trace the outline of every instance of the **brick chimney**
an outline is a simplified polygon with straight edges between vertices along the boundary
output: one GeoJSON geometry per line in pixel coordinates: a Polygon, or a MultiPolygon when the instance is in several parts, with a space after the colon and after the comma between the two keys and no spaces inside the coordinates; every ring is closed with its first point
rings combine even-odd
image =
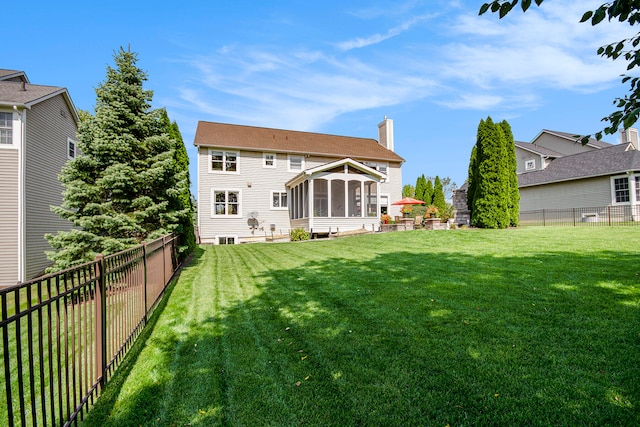
{"type": "Polygon", "coordinates": [[[632,143],[633,149],[638,150],[639,148],[639,140],[638,129],[634,128],[628,128],[620,131],[621,137],[621,143],[623,144],[632,143]]]}
{"type": "MultiPolygon", "coordinates": [[[[393,120],[389,119],[384,115],[384,119],[378,126],[378,142],[383,146],[389,150],[394,151],[394,139],[393,124],[393,120]]],[[[637,131],[636,133],[636,139],[637,137],[637,131]]]]}

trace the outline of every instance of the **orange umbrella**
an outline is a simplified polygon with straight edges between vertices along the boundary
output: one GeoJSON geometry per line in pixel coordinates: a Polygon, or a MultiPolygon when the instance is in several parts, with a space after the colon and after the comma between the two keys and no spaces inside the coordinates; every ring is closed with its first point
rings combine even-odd
{"type": "Polygon", "coordinates": [[[408,205],[421,204],[425,204],[425,202],[414,198],[408,197],[406,197],[402,199],[391,204],[394,205],[408,205]]]}

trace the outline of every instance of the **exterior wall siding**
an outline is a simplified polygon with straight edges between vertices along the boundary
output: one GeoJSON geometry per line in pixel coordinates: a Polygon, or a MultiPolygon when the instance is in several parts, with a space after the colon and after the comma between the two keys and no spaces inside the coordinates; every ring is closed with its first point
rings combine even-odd
{"type": "Polygon", "coordinates": [[[579,142],[576,142],[545,133],[543,133],[537,139],[533,141],[536,145],[567,155],[575,154],[594,150],[594,147],[584,146],[579,142]]]}
{"type": "MultiPolygon", "coordinates": [[[[238,173],[209,173],[209,147],[199,146],[198,151],[198,200],[199,232],[202,243],[215,243],[218,236],[238,236],[240,241],[263,240],[271,235],[271,224],[275,226],[274,236],[288,235],[291,229],[298,227],[290,221],[288,209],[284,210],[272,209],[271,204],[272,191],[286,192],[285,183],[300,173],[300,171],[288,171],[288,155],[284,153],[276,153],[276,168],[263,168],[263,152],[241,151],[238,158],[238,173]],[[241,194],[241,215],[236,218],[212,218],[212,189],[229,190],[239,190],[241,194]],[[248,214],[253,211],[258,212],[258,229],[252,230],[248,222],[248,214]]],[[[381,184],[381,193],[389,195],[389,203],[401,198],[402,185],[400,165],[389,165],[389,182],[381,184]]],[[[320,166],[339,159],[326,157],[311,156],[305,158],[304,169],[320,166]]],[[[344,229],[353,229],[352,221],[344,224],[344,229]]],[[[356,228],[360,228],[366,218],[359,218],[356,228]]],[[[390,206],[399,212],[400,207],[390,206]]],[[[332,223],[336,224],[337,219],[335,217],[332,223]]],[[[233,151],[226,149],[220,149],[220,151],[233,151]]]]}
{"type": "Polygon", "coordinates": [[[18,234],[19,226],[18,206],[19,202],[19,185],[18,181],[19,161],[19,151],[14,149],[1,149],[0,155],[0,189],[0,286],[15,285],[18,280],[18,263],[19,257],[18,248],[19,238],[18,234]]]}
{"type": "Polygon", "coordinates": [[[26,131],[25,200],[26,212],[25,235],[25,279],[33,278],[42,272],[50,263],[44,252],[52,249],[44,237],[46,233],[55,233],[59,230],[67,230],[71,228],[69,223],[50,211],[50,205],[61,206],[63,188],[57,177],[67,160],[67,137],[76,140],[77,129],[73,115],[63,97],[59,95],[35,105],[27,112],[26,131]]]}
{"type": "Polygon", "coordinates": [[[541,165],[541,156],[530,152],[526,150],[516,147],[517,167],[516,173],[519,174],[543,169],[545,165],[541,165]],[[535,161],[535,169],[529,170],[526,169],[526,163],[531,160],[535,161]]]}
{"type": "Polygon", "coordinates": [[[611,185],[609,176],[580,180],[551,184],[529,187],[524,187],[520,188],[520,212],[525,211],[545,209],[581,208],[588,207],[605,206],[611,204],[612,199],[611,192],[611,185]]]}

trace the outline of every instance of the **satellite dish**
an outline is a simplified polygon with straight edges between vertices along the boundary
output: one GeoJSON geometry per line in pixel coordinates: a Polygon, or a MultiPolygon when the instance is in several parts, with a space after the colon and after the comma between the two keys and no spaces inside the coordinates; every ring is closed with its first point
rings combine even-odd
{"type": "Polygon", "coordinates": [[[259,223],[257,219],[255,218],[249,218],[247,222],[250,228],[255,229],[259,226],[259,223]]]}
{"type": "Polygon", "coordinates": [[[251,219],[256,219],[258,216],[258,212],[256,211],[252,211],[248,214],[248,218],[251,219]]]}

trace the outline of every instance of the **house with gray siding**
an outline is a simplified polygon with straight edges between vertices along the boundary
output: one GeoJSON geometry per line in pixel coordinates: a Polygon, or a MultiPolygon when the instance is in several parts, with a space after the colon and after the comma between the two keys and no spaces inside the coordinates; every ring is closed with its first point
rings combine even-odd
{"type": "Polygon", "coordinates": [[[50,264],[44,252],[52,249],[44,237],[45,233],[52,233],[69,228],[69,223],[51,212],[49,206],[62,204],[62,187],[57,178],[64,164],[76,155],[76,136],[78,120],[77,112],[66,89],[62,87],[31,84],[26,74],[22,71],[0,69],[0,178],[3,184],[0,188],[0,286],[11,285],[30,279],[40,274],[50,264]]]}
{"type": "Polygon", "coordinates": [[[627,211],[633,220],[640,219],[638,209],[640,205],[640,151],[638,151],[638,131],[634,129],[627,129],[621,132],[621,143],[614,145],[593,139],[583,146],[575,134],[544,130],[530,143],[515,142],[520,197],[520,212],[545,209],[591,208],[614,206],[630,207],[627,211]]]}
{"type": "Polygon", "coordinates": [[[198,226],[201,242],[217,244],[237,244],[288,236],[291,229],[301,228],[314,235],[318,235],[364,229],[378,230],[381,214],[400,215],[400,207],[390,204],[402,198],[402,182],[401,169],[404,159],[394,152],[393,121],[386,117],[378,126],[378,139],[362,138],[200,121],[193,141],[198,150],[198,226]]]}

